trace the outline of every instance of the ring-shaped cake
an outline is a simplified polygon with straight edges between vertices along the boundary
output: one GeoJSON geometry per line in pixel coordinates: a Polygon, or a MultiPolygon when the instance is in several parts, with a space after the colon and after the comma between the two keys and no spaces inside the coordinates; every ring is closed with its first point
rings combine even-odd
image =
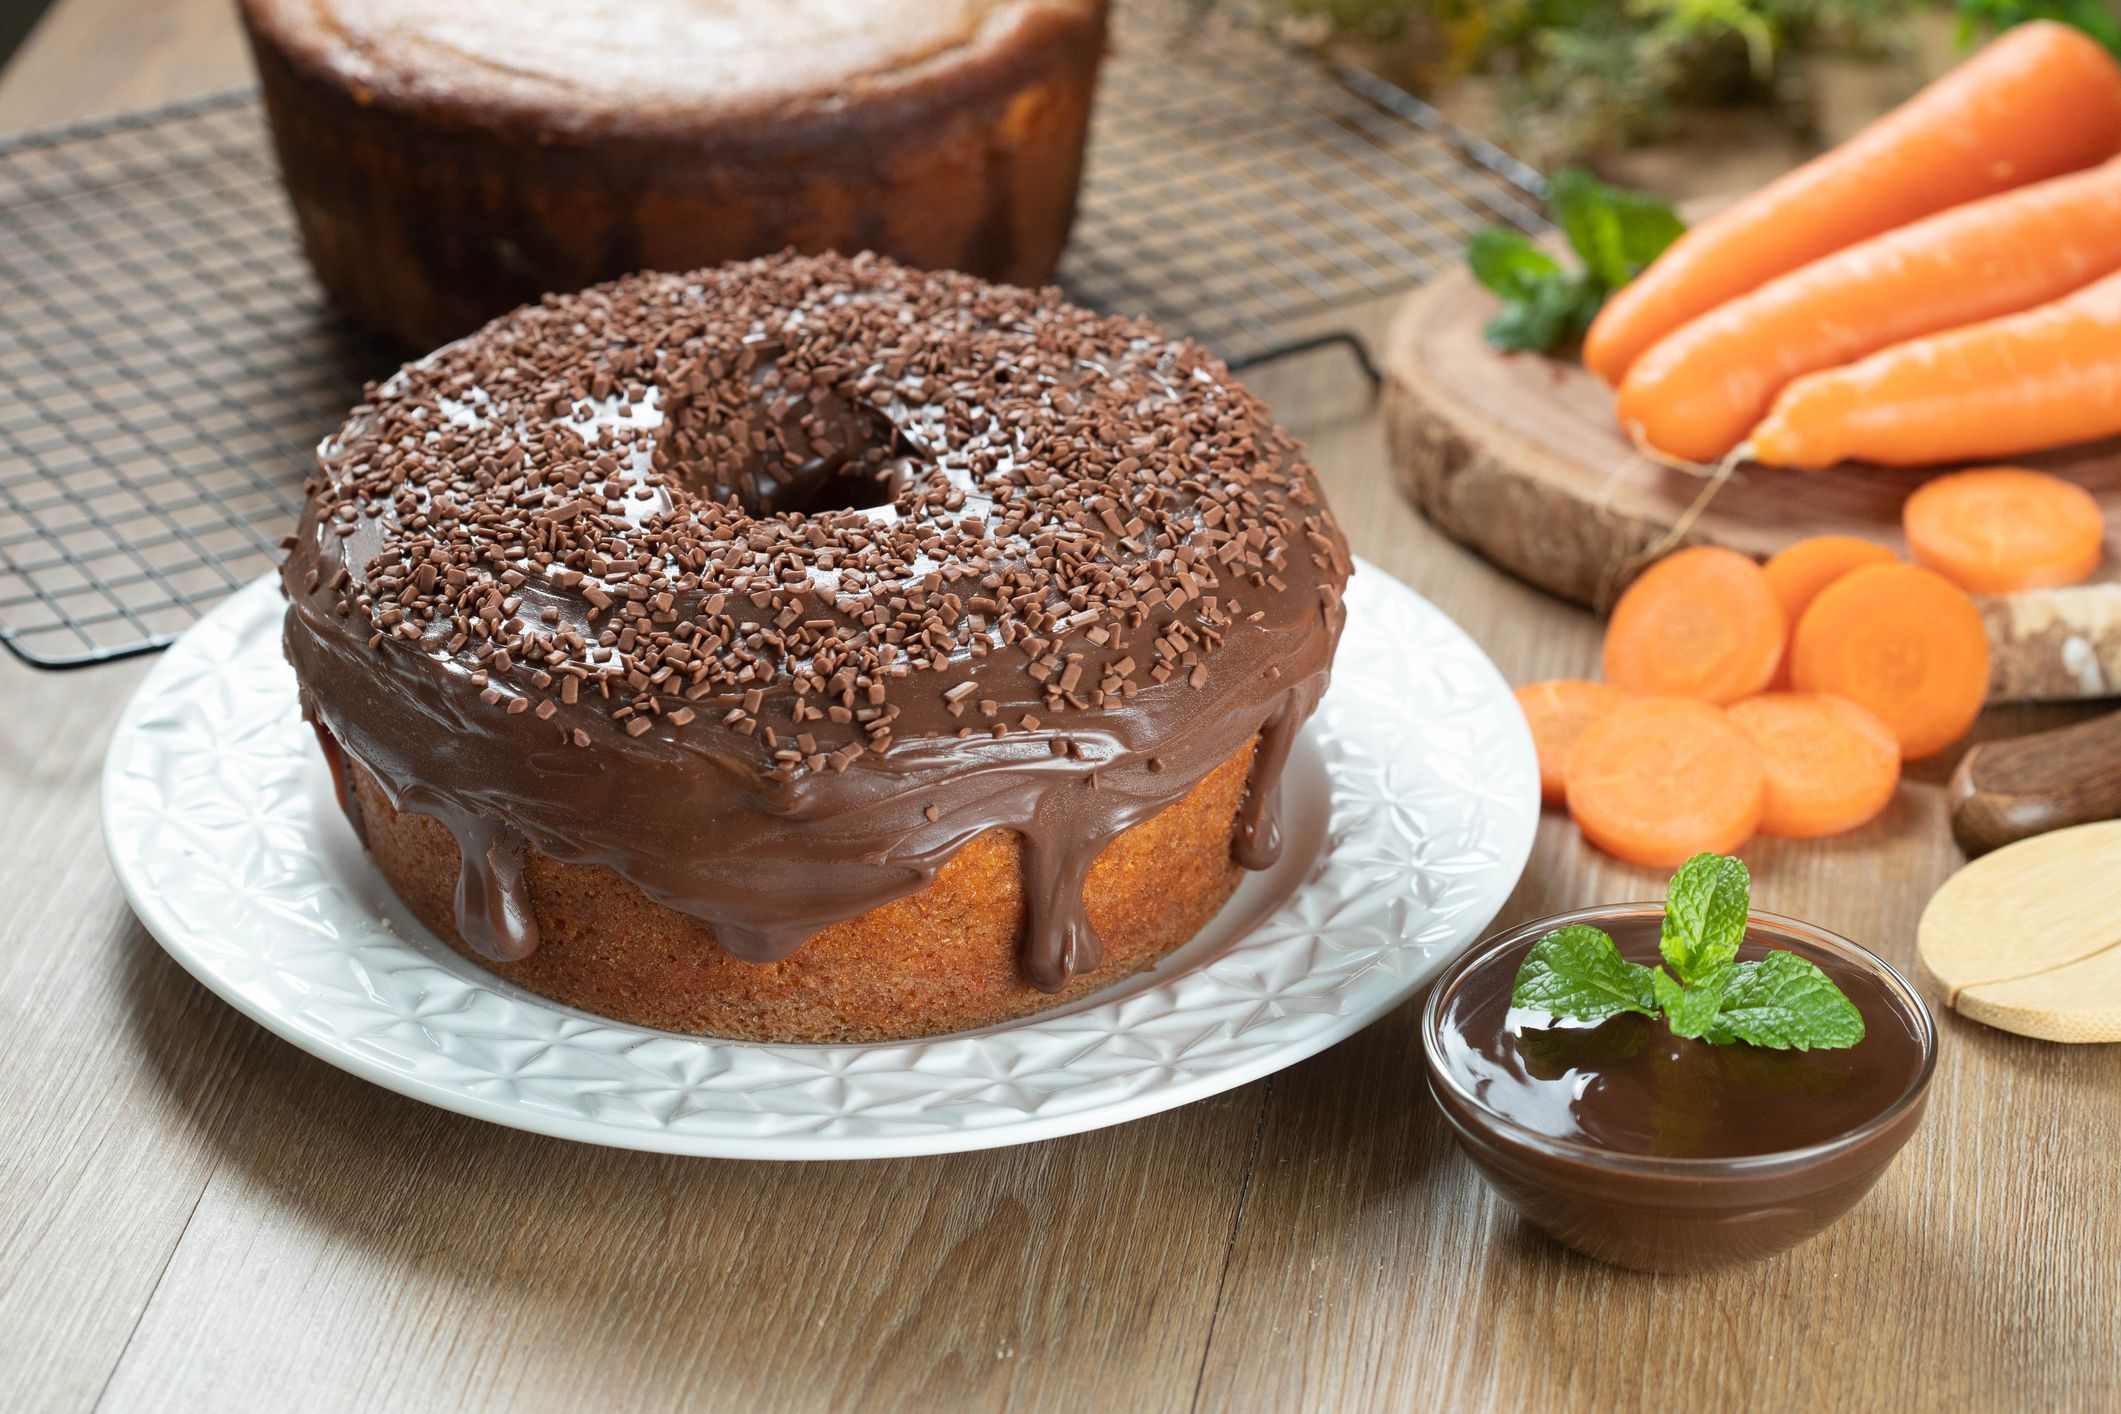
{"type": "Polygon", "coordinates": [[[443,937],[538,992],[609,1016],[677,1029],[772,1040],[848,1040],[935,1034],[1035,1011],[1145,965],[1188,940],[1226,899],[1241,870],[1274,861],[1279,771],[1327,680],[1351,561],[1298,445],[1211,355],[1144,322],[1096,315],[1042,292],[907,270],[879,257],[780,256],[688,274],[641,276],[522,308],[376,386],[321,454],[285,569],[286,647],[351,817],[392,886],[443,937]]]}

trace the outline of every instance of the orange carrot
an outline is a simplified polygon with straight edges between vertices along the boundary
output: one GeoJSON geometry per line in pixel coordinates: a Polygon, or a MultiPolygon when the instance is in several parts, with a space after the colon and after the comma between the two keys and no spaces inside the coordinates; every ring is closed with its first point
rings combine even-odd
{"type": "Polygon", "coordinates": [[[1906,761],[1934,754],[1962,736],[1982,708],[1989,679],[1989,649],[1981,615],[1966,592],[1930,570],[1909,564],[1880,564],[1854,570],[1821,591],[1800,620],[1791,645],[1791,677],[1797,691],[1842,696],[1872,711],[1894,734],[1906,761]]]}
{"type": "Polygon", "coordinates": [[[1729,853],[1753,833],[1764,805],[1764,774],[1757,746],[1719,707],[1687,698],[1645,698],[1623,703],[1588,726],[1567,758],[1568,809],[1590,843],[1628,862],[1655,867],[1674,867],[1699,852],[1729,853]]]}
{"type": "Polygon", "coordinates": [[[1913,558],[1972,593],[1996,593],[2073,584],[2088,578],[2100,562],[2105,526],[2096,498],[2079,486],[2055,476],[2021,468],[1999,467],[1966,471],[1932,479],[1908,498],[1903,507],[1903,525],[1913,558]]]}
{"type": "Polygon", "coordinates": [[[2070,174],[1945,211],[1854,245],[1781,276],[1691,321],[1650,348],[1630,368],[1619,388],[1617,412],[1622,428],[1666,454],[1703,463],[1719,460],[1740,444],[1786,385],[1804,374],[1840,366],[1905,340],[2040,306],[2121,267],[2121,159],[2070,174]]]}
{"type": "Polygon", "coordinates": [[[1899,344],[1839,369],[1806,375],[1787,385],[1749,439],[1746,452],[1767,465],[1816,468],[1851,459],[1889,465],[1924,465],[2011,455],[2121,434],[2121,272],[2039,308],[1899,344]]]}
{"type": "Polygon", "coordinates": [[[1723,704],[1754,694],[1767,685],[1783,652],[1787,624],[1759,565],[1741,553],[1718,547],[1693,547],[1672,553],[1646,569],[1620,597],[1607,627],[1603,657],[1605,679],[1627,693],[1644,696],[1682,696],[1723,704]]]}
{"type": "Polygon", "coordinates": [[[1629,699],[1625,693],[1607,684],[1588,680],[1549,680],[1518,688],[1514,695],[1528,722],[1537,752],[1544,801],[1559,804],[1565,797],[1565,767],[1568,754],[1588,724],[1629,699]]]}
{"type": "MultiPolygon", "coordinates": [[[[1796,541],[1769,557],[1762,570],[1792,632],[1809,603],[1828,584],[1863,564],[1893,562],[1896,558],[1888,547],[1852,536],[1822,535],[1796,541]]],[[[1784,690],[1790,685],[1787,650],[1769,685],[1784,690]]]]}
{"type": "Polygon", "coordinates": [[[2066,26],[2038,21],[2019,25],[1843,145],[1785,175],[1691,230],[1607,302],[1589,329],[1584,346],[1585,364],[1610,384],[1617,384],[1644,351],[1686,322],[1789,271],[1856,242],[1959,204],[2098,163],[2121,151],[2121,67],[2088,35],[2066,26]]]}
{"type": "Polygon", "coordinates": [[[1840,697],[1795,693],[1769,693],[1734,704],[1727,710],[1732,721],[1753,739],[1761,753],[1766,789],[1759,826],[1762,833],[1795,838],[1817,838],[1855,829],[1877,815],[1891,799],[1900,777],[1900,746],[1892,731],[1869,710],[1840,697]]]}

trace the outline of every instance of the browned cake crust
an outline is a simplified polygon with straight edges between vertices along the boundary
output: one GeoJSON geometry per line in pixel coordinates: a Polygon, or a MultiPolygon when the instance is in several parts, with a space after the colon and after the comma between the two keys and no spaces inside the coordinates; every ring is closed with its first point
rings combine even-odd
{"type": "Polygon", "coordinates": [[[1121,835],[1091,865],[1085,889],[1086,908],[1105,945],[1102,967],[1049,994],[1026,983],[1017,963],[1026,912],[1017,836],[996,830],[971,841],[922,890],[821,930],[786,960],[764,965],[741,962],[717,945],[710,924],[656,903],[606,866],[562,863],[532,851],[526,881],[543,942],[528,958],[507,964],[477,957],[456,930],[453,903],[460,858],[450,831],[428,816],[396,812],[371,774],[354,764],[350,770],[370,851],[383,875],[419,918],[457,949],[517,984],[570,1006],[643,1025],[745,1039],[804,1042],[864,1042],[934,1035],[997,1023],[1063,1004],[1148,966],[1191,939],[1228,899],[1242,872],[1231,855],[1231,839],[1253,752],[1248,745],[1171,806],[1121,835]]]}
{"type": "Polygon", "coordinates": [[[1053,275],[1073,214],[1092,94],[1104,40],[1105,0],[899,0],[853,6],[832,35],[805,34],[775,0],[682,6],[659,0],[604,6],[585,0],[461,0],[426,8],[406,0],[242,0],[281,167],[309,259],[330,296],[362,324],[412,348],[432,348],[523,302],[644,269],[684,270],[780,250],[875,250],[917,267],[958,269],[1011,284],[1040,285],[1053,275]]]}

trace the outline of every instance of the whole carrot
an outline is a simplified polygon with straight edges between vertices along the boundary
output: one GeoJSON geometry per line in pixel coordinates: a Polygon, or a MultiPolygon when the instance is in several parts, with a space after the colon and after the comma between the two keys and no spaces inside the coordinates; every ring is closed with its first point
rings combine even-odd
{"type": "Polygon", "coordinates": [[[1782,276],[1693,320],[1654,345],[1629,370],[1619,389],[1617,411],[1622,426],[1661,452],[1698,462],[1717,461],[1740,443],[1786,384],[1805,374],[1842,365],[1896,343],[2044,304],[2121,267],[2121,158],[2084,172],[2069,174],[1953,208],[1847,247],[1782,276]]]}
{"type": "Polygon", "coordinates": [[[2121,151],[2121,66],[2081,30],[2035,20],[2018,26],[1843,145],[1778,179],[1691,230],[1607,302],[1585,336],[1584,362],[1609,383],[1617,385],[1635,360],[1665,335],[1718,305],[1789,271],[1858,241],[1970,200],[2093,165],[2121,151]]]}
{"type": "Polygon", "coordinates": [[[1892,465],[1923,465],[2011,455],[2121,435],[2121,274],[2114,273],[2046,306],[1901,343],[1846,366],[1805,376],[1786,387],[1750,438],[1746,453],[1768,465],[1815,468],[1850,459],[1892,465]]]}

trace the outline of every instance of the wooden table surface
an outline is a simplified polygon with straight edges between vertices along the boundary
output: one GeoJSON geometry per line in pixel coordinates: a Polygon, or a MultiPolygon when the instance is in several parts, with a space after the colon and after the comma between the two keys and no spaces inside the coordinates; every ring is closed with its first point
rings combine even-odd
{"type": "MultiPolygon", "coordinates": [[[[1519,1226],[1457,1153],[1422,1086],[1413,1002],[1321,1057],[1211,1101],[1104,1132],[1016,1149],[936,1159],[798,1166],[667,1158],[572,1145],[458,1118],[354,1080],[256,1028],[189,979],[134,921],[103,859],[94,793],[110,726],[145,663],[43,675],[6,660],[0,680],[0,1406],[43,1411],[84,1408],[1311,1409],[1538,1407],[2114,1408],[2121,1382],[2121,1047],[2068,1048],[2009,1037],[1947,1016],[1929,1118],[1870,1199],[1798,1252],[1720,1275],[1657,1279],[1583,1261],[1519,1226]]],[[[1597,625],[1443,542],[1396,499],[1373,413],[1344,365],[1328,355],[1262,372],[1251,381],[1306,436],[1356,548],[1429,596],[1477,637],[1513,681],[1586,672],[1596,663],[1597,625]]],[[[224,0],[63,0],[0,80],[0,131],[213,88],[242,79],[247,64],[224,0]]],[[[1760,904],[1845,932],[1909,967],[1920,907],[1958,861],[1946,835],[1939,763],[1929,763],[1874,827],[1827,843],[1749,845],[1760,904]]],[[[1659,879],[1597,857],[1551,816],[1502,921],[1658,891],[1659,879]]],[[[2020,710],[1983,723],[1995,735],[2057,719],[2020,710]]]]}

